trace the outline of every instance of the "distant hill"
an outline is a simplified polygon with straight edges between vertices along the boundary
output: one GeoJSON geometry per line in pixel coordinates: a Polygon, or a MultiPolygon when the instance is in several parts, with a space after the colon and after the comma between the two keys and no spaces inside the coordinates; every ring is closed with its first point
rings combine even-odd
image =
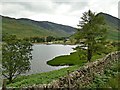
{"type": "Polygon", "coordinates": [[[74,32],[75,34],[76,29],[70,26],[63,25],[50,22],[46,21],[36,21],[29,19],[24,18],[18,19],[8,17],[2,16],[1,15],[2,19],[2,29],[3,33],[7,33],[16,35],[21,38],[28,37],[36,37],[36,36],[40,37],[49,36],[62,37],[66,37],[72,35],[74,32]]]}
{"type": "Polygon", "coordinates": [[[106,22],[106,23],[115,28],[118,29],[118,24],[120,24],[120,19],[118,19],[118,18],[108,14],[104,13],[99,13],[99,15],[103,16],[105,18],[106,22]]]}
{"type": "Polygon", "coordinates": [[[120,19],[117,18],[111,15],[104,13],[100,13],[97,15],[100,15],[104,17],[107,24],[108,30],[108,39],[114,40],[118,40],[120,37],[120,19]]]}
{"type": "MultiPolygon", "coordinates": [[[[3,33],[15,34],[16,35],[21,38],[28,37],[34,37],[38,36],[39,37],[50,36],[61,37],[65,37],[70,36],[76,32],[76,28],[74,28],[70,26],[63,25],[54,23],[53,22],[43,21],[37,21],[25,18],[22,18],[18,19],[2,16],[1,15],[2,19],[2,29],[3,33]]],[[[120,27],[118,27],[120,23],[120,19],[117,18],[108,14],[104,13],[100,13],[97,15],[100,15],[104,17],[107,24],[106,26],[108,29],[108,39],[113,40],[118,40],[119,37],[120,39],[120,27]]]]}

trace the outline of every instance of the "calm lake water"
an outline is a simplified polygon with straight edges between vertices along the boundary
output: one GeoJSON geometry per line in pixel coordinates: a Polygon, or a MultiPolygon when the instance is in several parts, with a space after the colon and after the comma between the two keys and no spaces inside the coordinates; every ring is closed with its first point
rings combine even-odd
{"type": "Polygon", "coordinates": [[[72,52],[74,52],[74,50],[72,48],[76,47],[76,45],[66,45],[54,44],[50,45],[40,44],[34,44],[33,47],[32,56],[33,54],[33,60],[31,62],[31,70],[26,74],[32,74],[46,72],[59,69],[61,68],[68,67],[66,66],[50,66],[46,64],[47,61],[52,59],[58,56],[63,55],[68,55],[72,52]]]}

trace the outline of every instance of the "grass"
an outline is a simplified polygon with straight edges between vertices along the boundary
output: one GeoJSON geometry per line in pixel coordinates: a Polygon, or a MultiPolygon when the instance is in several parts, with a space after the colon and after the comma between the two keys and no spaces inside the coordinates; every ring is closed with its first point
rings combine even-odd
{"type": "Polygon", "coordinates": [[[29,22],[23,22],[25,21],[21,22],[15,19],[7,18],[3,17],[2,20],[2,29],[3,33],[2,31],[3,34],[7,33],[11,35],[11,34],[14,35],[15,35],[20,38],[25,38],[34,37],[38,37],[51,36],[49,35],[57,37],[60,36],[60,37],[63,36],[69,36],[69,34],[68,33],[63,31],[63,33],[61,29],[61,31],[57,30],[57,27],[55,31],[54,32],[51,28],[51,30],[40,27],[41,26],[34,23],[36,22],[31,22],[27,21],[29,22]]]}
{"type": "Polygon", "coordinates": [[[2,62],[2,44],[0,42],[0,65],[2,62]]]}
{"type": "Polygon", "coordinates": [[[107,35],[108,40],[118,40],[120,38],[119,34],[120,36],[120,31],[112,31],[112,30],[108,32],[108,37],[107,35]]]}
{"type": "MultiPolygon", "coordinates": [[[[70,55],[60,56],[55,58],[48,63],[50,64],[51,62],[51,65],[56,65],[54,66],[59,65],[74,65],[66,68],[63,68],[59,70],[49,71],[51,72],[42,73],[34,74],[26,76],[20,76],[13,80],[13,83],[9,83],[11,84],[7,83],[8,88],[9,87],[22,87],[36,85],[43,84],[47,84],[54,80],[56,80],[60,77],[62,77],[66,75],[67,74],[67,70],[71,71],[70,72],[74,71],[78,69],[82,66],[88,61],[86,60],[79,60],[78,53],[76,52],[72,53],[70,55]]],[[[98,54],[94,54],[92,58],[92,61],[94,61],[98,59],[99,58],[103,57],[105,54],[100,55],[98,54]]],[[[111,48],[110,46],[110,49],[112,49],[107,53],[111,52],[111,50],[113,51],[117,50],[116,49],[115,47],[111,48]]]]}
{"type": "MultiPolygon", "coordinates": [[[[56,57],[51,60],[47,61],[47,64],[53,66],[57,66],[70,65],[70,66],[73,65],[78,65],[82,66],[83,64],[87,62],[87,58],[80,59],[79,56],[78,52],[72,52],[74,53],[70,53],[70,55],[65,55],[56,57]]],[[[106,50],[101,53],[103,54],[93,54],[91,61],[93,61],[100,58],[104,57],[107,53],[113,52],[118,50],[118,47],[117,49],[118,46],[115,46],[115,47],[111,45],[109,46],[107,46],[106,50]]],[[[83,56],[85,54],[81,53],[80,56],[83,56]]]]}
{"type": "Polygon", "coordinates": [[[113,77],[108,80],[108,82],[106,82],[103,86],[103,87],[108,88],[118,88],[119,86],[120,81],[120,77],[116,76],[113,77]]]}
{"type": "Polygon", "coordinates": [[[73,53],[72,53],[69,55],[60,56],[53,59],[47,62],[48,65],[56,66],[65,65],[72,65],[81,64],[87,62],[84,60],[79,60],[78,54],[75,52],[73,53]]]}
{"type": "Polygon", "coordinates": [[[17,35],[17,37],[21,38],[32,37],[37,36],[35,37],[39,36],[37,37],[42,36],[55,35],[55,33],[47,31],[48,30],[42,30],[44,29],[33,27],[35,26],[26,25],[16,22],[11,23],[13,24],[6,22],[3,21],[2,28],[3,26],[3,33],[14,34],[12,35],[17,35]]]}
{"type": "MultiPolygon", "coordinates": [[[[69,65],[82,65],[87,62],[86,58],[85,60],[80,60],[77,52],[74,52],[69,55],[65,55],[56,57],[53,59],[47,62],[48,65],[55,66],[69,65]]],[[[92,60],[93,61],[99,58],[103,57],[103,55],[101,55],[95,54],[97,55],[93,55],[92,60]]]]}
{"type": "Polygon", "coordinates": [[[1,66],[2,60],[2,44],[0,42],[0,88],[2,85],[2,64],[1,66]]]}
{"type": "Polygon", "coordinates": [[[14,80],[14,82],[10,84],[7,84],[8,87],[21,87],[35,85],[43,84],[47,84],[54,80],[58,79],[58,78],[66,75],[67,74],[67,70],[69,70],[71,72],[78,69],[80,67],[76,65],[77,66],[72,66],[67,68],[63,68],[59,70],[56,70],[44,73],[36,74],[25,76],[20,76],[14,80]]]}
{"type": "MultiPolygon", "coordinates": [[[[76,65],[65,68],[59,69],[61,70],[56,70],[44,73],[32,74],[33,75],[24,76],[20,76],[13,81],[13,83],[9,84],[6,85],[9,87],[21,87],[32,86],[42,84],[47,84],[54,80],[56,80],[60,77],[62,77],[66,75],[67,74],[67,70],[69,70],[71,72],[76,70],[80,68],[81,65],[79,64],[80,65],[76,65]]],[[[118,86],[118,77],[116,76],[117,74],[117,72],[116,72],[118,69],[117,70],[118,66],[117,68],[118,64],[117,66],[116,63],[112,65],[106,69],[106,73],[102,75],[96,75],[94,80],[93,83],[92,83],[86,87],[92,88],[90,87],[95,88],[101,88],[116,87],[118,86]]],[[[94,58],[94,59],[99,57],[101,56],[97,56],[95,57],[94,58]]],[[[81,64],[84,65],[84,64],[85,63],[81,64]]]]}
{"type": "MultiPolygon", "coordinates": [[[[8,87],[21,87],[35,85],[43,84],[47,84],[54,80],[58,79],[58,78],[66,75],[67,74],[67,70],[69,70],[71,72],[80,68],[80,66],[84,65],[87,61],[83,60],[75,60],[79,58],[75,55],[78,53],[73,53],[70,55],[65,57],[69,57],[69,59],[72,58],[71,61],[73,59],[76,61],[72,61],[70,62],[75,62],[74,65],[75,66],[72,66],[58,70],[56,70],[44,73],[36,74],[25,76],[20,76],[14,80],[14,82],[10,84],[7,84],[8,87]]],[[[99,55],[95,55],[97,56],[94,56],[93,61],[97,59],[98,58],[103,57],[99,55]]],[[[61,57],[60,60],[62,60],[61,57]]]]}

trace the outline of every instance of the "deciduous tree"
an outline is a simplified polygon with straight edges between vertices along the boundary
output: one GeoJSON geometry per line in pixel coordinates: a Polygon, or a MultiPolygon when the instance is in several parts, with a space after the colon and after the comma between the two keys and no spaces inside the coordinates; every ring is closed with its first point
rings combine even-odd
{"type": "Polygon", "coordinates": [[[32,55],[31,53],[32,49],[32,45],[29,41],[17,39],[16,36],[12,35],[11,36],[7,36],[3,37],[2,53],[2,66],[3,70],[2,72],[3,76],[7,78],[10,81],[8,82],[12,82],[14,78],[15,78],[19,75],[23,73],[25,73],[25,72],[30,70],[30,60],[32,59],[32,55]]]}

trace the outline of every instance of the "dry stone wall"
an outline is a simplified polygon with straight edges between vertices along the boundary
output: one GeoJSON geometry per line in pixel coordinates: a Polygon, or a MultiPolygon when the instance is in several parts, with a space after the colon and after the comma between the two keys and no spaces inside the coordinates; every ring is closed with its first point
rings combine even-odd
{"type": "MultiPolygon", "coordinates": [[[[54,81],[49,84],[45,84],[31,87],[22,88],[19,90],[53,90],[53,88],[55,89],[62,90],[64,89],[65,90],[65,87],[68,90],[69,87],[69,89],[72,88],[70,89],[74,88],[74,90],[77,90],[78,87],[82,87],[87,85],[91,82],[93,81],[94,77],[94,76],[97,72],[97,74],[101,74],[105,71],[104,70],[106,67],[111,65],[112,63],[117,61],[120,60],[120,51],[118,51],[110,53],[104,57],[93,62],[86,63],[86,65],[85,65],[79,69],[71,73],[70,74],[68,70],[68,75],[64,76],[65,77],[60,77],[59,79],[54,81]]],[[[15,88],[13,89],[14,88],[9,88],[9,90],[15,90],[15,88]]]]}
{"type": "Polygon", "coordinates": [[[114,62],[119,60],[120,58],[120,51],[118,51],[110,53],[103,58],[97,60],[93,62],[88,63],[84,66],[80,68],[80,69],[73,72],[64,77],[59,78],[59,80],[55,82],[52,83],[52,86],[53,84],[55,88],[71,88],[82,87],[87,85],[91,82],[93,81],[94,77],[95,74],[98,73],[96,74],[101,74],[103,73],[105,68],[109,66],[114,62]]]}

